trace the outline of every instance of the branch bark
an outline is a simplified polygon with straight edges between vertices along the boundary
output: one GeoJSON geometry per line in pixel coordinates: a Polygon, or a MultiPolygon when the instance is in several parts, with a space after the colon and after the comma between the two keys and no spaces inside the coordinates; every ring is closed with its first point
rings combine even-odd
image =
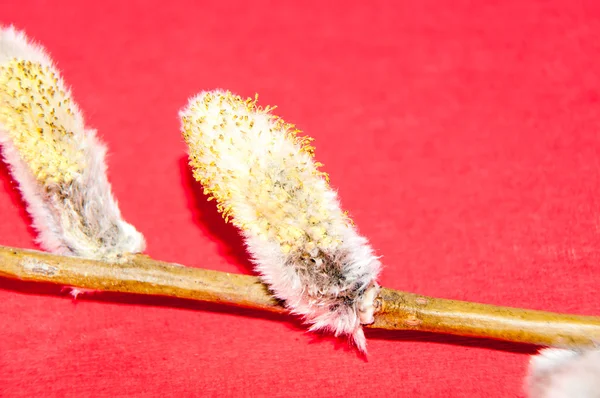
{"type": "MultiPolygon", "coordinates": [[[[0,246],[0,276],[27,281],[51,283],[96,290],[173,297],[239,306],[279,313],[287,312],[282,304],[272,297],[265,285],[256,277],[181,266],[177,264],[158,261],[143,255],[126,256],[117,263],[112,263],[73,257],[59,256],[41,252],[0,246]]],[[[378,307],[375,316],[375,323],[366,327],[393,330],[413,330],[501,340],[522,343],[569,348],[590,345],[600,342],[600,317],[569,315],[435,298],[383,288],[377,300],[378,307]]]]}

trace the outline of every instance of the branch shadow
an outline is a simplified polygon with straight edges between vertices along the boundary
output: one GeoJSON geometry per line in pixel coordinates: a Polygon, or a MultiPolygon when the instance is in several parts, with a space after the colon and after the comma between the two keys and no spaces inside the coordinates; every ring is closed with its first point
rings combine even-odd
{"type": "Polygon", "coordinates": [[[535,354],[540,347],[532,344],[516,343],[486,338],[480,338],[460,336],[420,331],[402,330],[366,329],[365,334],[368,340],[379,340],[405,342],[422,342],[430,344],[438,344],[491,350],[496,351],[501,351],[519,354],[530,355],[535,354]]]}
{"type": "Polygon", "coordinates": [[[180,159],[179,164],[181,172],[182,184],[184,188],[188,202],[188,208],[192,213],[195,224],[204,232],[214,237],[214,241],[218,244],[218,253],[225,258],[247,272],[249,271],[253,273],[254,268],[244,244],[243,238],[238,229],[231,224],[226,222],[218,212],[214,201],[208,201],[208,195],[203,194],[203,188],[200,183],[195,180],[191,167],[188,164],[188,158],[185,156],[180,159]]]}
{"type": "Polygon", "coordinates": [[[284,322],[293,330],[301,331],[305,330],[300,319],[288,315],[269,312],[256,309],[239,307],[223,304],[171,297],[102,291],[83,293],[74,298],[66,291],[64,286],[54,284],[24,281],[0,277],[0,290],[9,291],[21,294],[41,296],[52,296],[72,301],[76,304],[82,302],[92,302],[107,303],[131,306],[143,306],[161,308],[171,308],[192,311],[198,311],[215,313],[280,322],[284,322]]]}

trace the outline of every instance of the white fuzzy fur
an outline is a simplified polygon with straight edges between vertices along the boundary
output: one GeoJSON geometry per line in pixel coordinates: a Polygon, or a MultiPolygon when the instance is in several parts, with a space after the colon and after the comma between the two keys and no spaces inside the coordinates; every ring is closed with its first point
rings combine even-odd
{"type": "MultiPolygon", "coordinates": [[[[105,157],[106,147],[97,139],[95,131],[84,127],[83,118],[77,106],[72,104],[74,116],[67,120],[59,120],[73,135],[72,141],[66,144],[74,146],[85,155],[86,164],[68,187],[59,187],[51,192],[37,180],[12,141],[9,131],[0,124],[0,141],[4,158],[9,166],[13,176],[18,183],[35,228],[39,233],[38,241],[43,248],[54,253],[101,259],[115,259],[126,253],[134,253],[144,251],[145,241],[142,235],[131,225],[123,220],[106,175],[105,157]]],[[[29,41],[24,33],[9,27],[0,29],[0,66],[14,59],[34,62],[56,70],[52,61],[42,47],[29,41]]],[[[0,106],[10,106],[1,102],[0,106]]]]}
{"type": "Polygon", "coordinates": [[[529,372],[526,381],[526,387],[529,398],[600,398],[600,349],[572,350],[549,348],[540,351],[539,355],[533,356],[530,361],[529,372]]]}
{"type": "Polygon", "coordinates": [[[364,352],[366,342],[360,323],[373,323],[374,302],[378,291],[376,280],[381,266],[366,239],[360,235],[341,210],[337,195],[317,169],[310,152],[290,131],[294,128],[262,109],[228,92],[218,90],[213,92],[205,92],[191,99],[187,108],[181,111],[184,135],[190,149],[191,164],[195,169],[195,176],[217,200],[228,217],[233,217],[233,223],[241,229],[257,270],[278,298],[284,300],[292,312],[303,316],[311,325],[311,330],[322,329],[331,331],[336,335],[344,334],[352,336],[356,345],[364,352]]]}

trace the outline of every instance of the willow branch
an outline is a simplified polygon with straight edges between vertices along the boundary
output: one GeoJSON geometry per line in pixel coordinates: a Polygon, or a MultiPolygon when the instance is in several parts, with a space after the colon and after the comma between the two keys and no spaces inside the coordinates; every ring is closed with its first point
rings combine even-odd
{"type": "MultiPolygon", "coordinates": [[[[25,281],[44,282],[96,290],[171,297],[232,305],[280,313],[287,312],[280,302],[273,298],[266,287],[256,277],[181,266],[177,264],[158,261],[143,255],[133,255],[116,264],[74,257],[59,256],[41,252],[0,246],[0,276],[25,281]]],[[[600,341],[600,317],[569,315],[435,298],[383,288],[377,300],[378,306],[374,323],[367,327],[394,330],[413,330],[501,340],[547,346],[576,347],[591,345],[600,341]]]]}

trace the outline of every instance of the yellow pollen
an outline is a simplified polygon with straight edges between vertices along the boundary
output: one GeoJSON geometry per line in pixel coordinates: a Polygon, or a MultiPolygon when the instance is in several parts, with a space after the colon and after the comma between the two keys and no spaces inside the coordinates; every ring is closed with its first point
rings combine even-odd
{"type": "Polygon", "coordinates": [[[49,67],[35,62],[14,59],[0,67],[0,123],[9,135],[17,150],[38,182],[46,186],[53,183],[70,183],[85,165],[86,159],[83,152],[77,145],[77,140],[72,129],[79,125],[81,121],[74,119],[72,110],[67,107],[70,102],[67,92],[56,72],[49,67]]]}

